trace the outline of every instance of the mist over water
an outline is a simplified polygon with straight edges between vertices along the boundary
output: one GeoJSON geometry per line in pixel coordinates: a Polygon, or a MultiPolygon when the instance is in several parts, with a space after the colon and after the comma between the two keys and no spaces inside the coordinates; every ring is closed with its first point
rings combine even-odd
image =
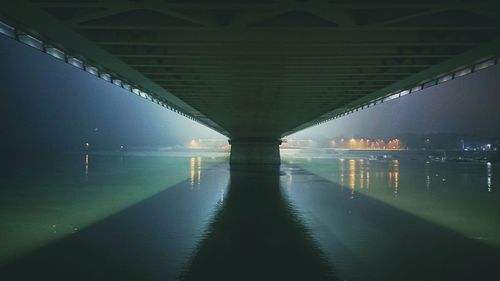
{"type": "Polygon", "coordinates": [[[91,150],[118,151],[122,146],[127,150],[142,148],[156,149],[163,147],[186,147],[192,139],[215,139],[223,142],[226,137],[208,128],[110,83],[15,41],[0,37],[0,71],[2,79],[2,116],[3,132],[1,140],[1,147],[17,153],[24,150],[35,151],[46,150],[53,152],[81,151],[85,149],[85,143],[89,143],[91,150]]]}

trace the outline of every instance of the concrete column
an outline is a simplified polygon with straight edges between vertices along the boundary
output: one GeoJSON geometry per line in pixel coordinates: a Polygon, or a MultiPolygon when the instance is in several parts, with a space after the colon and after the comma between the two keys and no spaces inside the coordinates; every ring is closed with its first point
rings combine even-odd
{"type": "Polygon", "coordinates": [[[264,139],[233,139],[229,141],[231,145],[230,164],[233,165],[280,165],[280,158],[279,145],[281,144],[281,140],[264,139]]]}

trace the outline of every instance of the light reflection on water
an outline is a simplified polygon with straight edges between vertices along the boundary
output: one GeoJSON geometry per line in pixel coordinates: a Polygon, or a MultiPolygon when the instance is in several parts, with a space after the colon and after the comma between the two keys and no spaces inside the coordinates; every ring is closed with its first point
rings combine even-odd
{"type": "Polygon", "coordinates": [[[190,162],[190,178],[191,186],[192,188],[194,184],[195,168],[195,158],[193,157],[191,157],[190,162]]]}
{"type": "MultiPolygon", "coordinates": [[[[370,186],[370,161],[359,159],[349,159],[347,162],[347,167],[345,167],[346,162],[343,158],[339,158],[338,161],[339,174],[338,181],[343,187],[345,178],[344,170],[347,169],[349,182],[348,186],[351,192],[351,198],[355,198],[357,189],[360,191],[369,192],[370,186]]],[[[377,177],[387,177],[387,186],[393,190],[396,198],[399,190],[399,160],[393,160],[388,162],[387,169],[387,173],[379,172],[381,171],[371,173],[377,177]]],[[[430,184],[430,177],[427,175],[427,188],[430,184]]]]}
{"type": "Polygon", "coordinates": [[[202,162],[202,157],[191,157],[190,162],[190,180],[191,188],[194,188],[195,185],[199,186],[201,183],[202,162]]]}
{"type": "MultiPolygon", "coordinates": [[[[84,153],[68,155],[56,160],[44,160],[42,164],[34,164],[32,168],[26,163],[22,163],[22,168],[2,179],[6,184],[0,188],[0,232],[2,233],[0,241],[0,264],[52,242],[73,234],[157,194],[186,179],[186,186],[200,186],[203,179],[202,170],[208,166],[225,161],[226,157],[199,157],[156,155],[115,154],[105,155],[84,153]]],[[[222,185],[216,196],[223,200],[224,191],[226,186],[222,185]]]]}
{"type": "MultiPolygon", "coordinates": [[[[360,191],[369,192],[370,186],[370,175],[374,176],[380,185],[381,180],[388,187],[393,190],[395,197],[399,194],[400,184],[399,160],[382,161],[372,165],[372,170],[369,163],[375,162],[362,159],[350,159],[338,158],[333,161],[338,161],[338,164],[328,166],[331,168],[338,169],[338,176],[335,178],[336,172],[331,173],[329,178],[339,183],[344,187],[348,187],[354,198],[356,191],[360,191]],[[344,185],[345,177],[348,178],[348,184],[344,185]],[[347,177],[344,170],[348,172],[347,177]]],[[[430,191],[432,183],[436,185],[441,185],[447,181],[447,177],[439,173],[436,166],[432,169],[431,163],[427,162],[424,167],[424,179],[426,190],[430,191]]],[[[476,168],[483,165],[486,167],[486,175],[484,185],[488,192],[492,192],[492,181],[493,175],[491,162],[484,163],[460,164],[463,166],[468,165],[472,165],[476,168]]],[[[469,173],[460,175],[468,182],[469,173]]],[[[301,162],[295,159],[295,164],[300,164],[301,162]]],[[[312,160],[308,157],[307,162],[312,163],[312,160]]],[[[325,163],[325,168],[329,165],[325,163]]],[[[475,176],[481,176],[476,173],[475,176]]],[[[452,165],[457,163],[450,163],[452,165]]],[[[479,180],[477,178],[473,180],[479,180]]],[[[380,188],[379,186],[374,188],[380,188]]]]}
{"type": "MultiPolygon", "coordinates": [[[[407,157],[403,156],[372,159],[368,155],[342,153],[342,157],[304,158],[294,157],[292,167],[299,167],[328,181],[311,183],[309,178],[296,176],[296,180],[291,187],[285,189],[314,236],[332,261],[342,280],[400,280],[393,276],[404,276],[408,280],[417,280],[426,276],[426,280],[442,280],[445,270],[436,272],[432,264],[439,264],[439,260],[446,260],[448,270],[456,270],[455,280],[466,280],[461,268],[470,268],[473,273],[483,267],[477,263],[489,264],[500,256],[500,193],[495,179],[500,173],[500,165],[478,161],[464,162],[444,160],[428,162],[426,154],[422,157],[407,157]],[[418,271],[414,277],[406,276],[401,268],[418,271]],[[391,263],[398,269],[388,270],[386,265],[391,263]]],[[[485,274],[483,280],[497,280],[485,274]]],[[[283,162],[288,165],[290,160],[285,158],[283,162]]],[[[454,275],[448,271],[445,276],[454,275]]]]}
{"type": "Polygon", "coordinates": [[[492,191],[491,186],[492,188],[492,171],[491,164],[489,161],[486,165],[487,169],[487,180],[488,192],[490,192],[492,191]]]}
{"type": "Polygon", "coordinates": [[[89,170],[89,154],[87,154],[89,153],[85,154],[85,181],[88,182],[89,170]]]}
{"type": "Polygon", "coordinates": [[[356,185],[356,175],[357,177],[356,168],[356,161],[352,159],[350,160],[349,161],[349,187],[351,191],[351,198],[354,198],[355,189],[356,185]]]}
{"type": "MultiPolygon", "coordinates": [[[[340,276],[348,280],[418,280],[414,278],[395,279],[387,274],[398,274],[410,267],[421,275],[435,274],[433,266],[446,261],[447,268],[477,265],[457,262],[457,257],[468,262],[464,255],[469,255],[478,262],[488,262],[482,254],[495,247],[500,248],[500,195],[496,178],[500,173],[499,165],[484,162],[461,163],[402,158],[370,159],[366,157],[345,155],[341,158],[319,159],[312,158],[284,160],[281,184],[323,250],[331,259],[340,276]],[[394,269],[388,270],[387,264],[392,264],[394,269]],[[456,254],[456,248],[464,252],[456,254]],[[480,249],[479,244],[488,248],[480,249]]],[[[3,189],[0,198],[0,222],[3,238],[0,242],[2,250],[25,252],[67,236],[85,237],[89,226],[147,199],[180,181],[185,181],[181,188],[169,189],[169,193],[132,209],[145,211],[123,214],[122,221],[114,220],[109,229],[103,228],[93,234],[102,235],[123,227],[123,237],[114,246],[107,244],[111,252],[119,253],[123,245],[135,245],[144,241],[146,246],[162,247],[171,259],[175,259],[181,242],[183,250],[192,247],[215,204],[221,207],[229,202],[225,197],[227,183],[222,179],[229,176],[226,168],[215,171],[206,168],[219,160],[202,157],[149,157],[129,158],[125,156],[107,158],[83,153],[74,161],[76,168],[66,166],[42,179],[31,178],[15,181],[10,189],[3,189]],[[147,228],[149,234],[159,232],[158,239],[149,244],[151,236],[143,236],[147,228]],[[185,240],[185,233],[190,233],[192,240],[185,240]],[[128,241],[127,235],[139,239],[128,241]],[[139,236],[133,236],[139,228],[139,236]]],[[[152,257],[149,262],[156,265],[164,258],[163,253],[152,257]]],[[[440,280],[434,277],[419,280],[440,280]]],[[[266,197],[258,197],[252,204],[266,197]]]]}

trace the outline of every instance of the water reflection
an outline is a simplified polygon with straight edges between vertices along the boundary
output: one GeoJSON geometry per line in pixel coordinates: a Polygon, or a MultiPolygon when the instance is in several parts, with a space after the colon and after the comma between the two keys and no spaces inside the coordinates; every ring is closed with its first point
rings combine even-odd
{"type": "Polygon", "coordinates": [[[195,185],[199,186],[201,183],[202,162],[202,157],[191,157],[190,162],[190,185],[192,189],[195,185]]]}
{"type": "Polygon", "coordinates": [[[180,280],[337,280],[333,277],[331,266],[323,257],[321,252],[313,242],[306,229],[298,220],[281,190],[281,186],[289,183],[285,173],[280,181],[280,171],[276,169],[260,169],[253,166],[251,171],[231,169],[230,184],[224,202],[214,219],[182,276],[180,280]]]}
{"type": "Polygon", "coordinates": [[[197,184],[200,185],[201,183],[201,177],[202,163],[202,159],[201,157],[197,157],[198,164],[197,167],[197,184]]]}
{"type": "Polygon", "coordinates": [[[366,187],[368,191],[370,187],[370,172],[368,171],[366,171],[366,187]]]}
{"type": "Polygon", "coordinates": [[[351,199],[367,196],[394,207],[472,238],[500,248],[500,230],[499,217],[500,211],[498,202],[500,194],[496,194],[494,176],[500,172],[495,164],[476,161],[429,161],[426,155],[420,158],[406,157],[374,157],[359,155],[348,157],[348,153],[343,153],[342,157],[332,161],[325,158],[319,158],[301,162],[299,158],[294,158],[294,163],[332,182],[337,183],[340,190],[347,189],[346,195],[351,199]]]}
{"type": "Polygon", "coordinates": [[[489,162],[486,164],[487,168],[487,182],[488,192],[492,192],[491,191],[492,182],[491,184],[492,173],[492,169],[491,165],[492,166],[490,162],[489,162]]]}
{"type": "Polygon", "coordinates": [[[360,188],[361,190],[364,189],[365,185],[365,174],[364,161],[362,160],[360,160],[360,188]]]}
{"type": "Polygon", "coordinates": [[[425,167],[425,174],[426,190],[429,191],[430,191],[431,178],[430,174],[431,172],[429,163],[431,162],[427,161],[425,167]]]}
{"type": "Polygon", "coordinates": [[[398,160],[394,160],[393,159],[392,164],[389,169],[389,171],[390,187],[393,187],[394,189],[395,198],[396,197],[397,197],[399,189],[399,162],[398,160]]]}
{"type": "MultiPolygon", "coordinates": [[[[293,163],[306,169],[295,175],[297,184],[286,191],[307,225],[311,225],[314,236],[335,265],[337,276],[342,280],[382,280],[497,280],[498,276],[495,266],[500,257],[500,233],[498,195],[494,198],[484,190],[484,163],[432,163],[428,165],[423,161],[395,159],[368,161],[354,158],[345,161],[349,172],[345,190],[341,188],[342,168],[341,161],[314,159],[310,162],[300,162],[297,158],[293,163]],[[453,175],[466,171],[469,175],[469,182],[465,182],[453,175]],[[311,172],[327,180],[315,181],[305,171],[311,172]],[[434,183],[433,192],[428,192],[432,178],[439,178],[434,183]],[[370,191],[364,187],[370,171],[370,191]],[[332,173],[332,163],[338,166],[339,173],[332,173]]],[[[486,170],[488,174],[495,175],[495,165],[486,170]]]]}
{"type": "MultiPolygon", "coordinates": [[[[92,154],[72,155],[52,163],[44,161],[43,173],[39,177],[34,171],[26,170],[5,179],[9,183],[0,189],[0,280],[175,280],[215,210],[214,206],[223,202],[229,176],[226,165],[220,164],[224,159],[158,156],[148,157],[144,155],[123,157],[124,165],[120,165],[123,156],[92,154]],[[194,162],[194,182],[201,184],[199,192],[190,192],[191,181],[189,169],[194,162]],[[90,164],[93,172],[90,183],[83,177],[89,175],[90,164]],[[202,178],[201,168],[215,167],[204,171],[202,178]]],[[[37,165],[36,172],[42,169],[37,165]]]]}
{"type": "Polygon", "coordinates": [[[350,161],[349,159],[349,187],[351,191],[351,198],[354,198],[356,183],[356,160],[351,159],[350,161]]]}
{"type": "MultiPolygon", "coordinates": [[[[348,187],[352,199],[356,196],[356,192],[361,192],[365,193],[369,192],[371,180],[375,181],[375,187],[384,185],[390,188],[395,198],[399,196],[401,192],[400,164],[400,160],[396,159],[383,161],[371,161],[364,159],[353,159],[337,158],[335,165],[330,169],[338,169],[338,173],[333,170],[329,178],[336,174],[335,182],[339,183],[341,187],[348,187]],[[371,175],[376,179],[370,179],[371,175]],[[346,180],[346,169],[347,171],[347,183],[346,180]]],[[[449,175],[441,173],[435,163],[426,160],[419,169],[423,169],[422,180],[425,184],[426,191],[430,191],[433,183],[433,178],[437,179],[434,184],[445,185],[449,179],[449,175]]],[[[487,191],[492,192],[493,165],[488,161],[486,164],[486,183],[487,191]]],[[[461,173],[464,182],[468,182],[469,173],[461,173]]],[[[307,162],[314,164],[313,160],[308,159],[307,162]]],[[[441,165],[450,165],[443,162],[441,165]]],[[[296,160],[297,164],[301,162],[296,160]]]]}
{"type": "Polygon", "coordinates": [[[193,156],[190,160],[190,180],[191,186],[192,188],[194,184],[195,168],[195,159],[193,156]]]}
{"type": "MultiPolygon", "coordinates": [[[[370,161],[362,159],[349,159],[347,162],[348,182],[346,185],[349,189],[352,198],[356,197],[357,188],[361,192],[369,192],[371,180],[370,177],[372,173],[378,178],[379,182],[381,178],[386,178],[386,184],[393,192],[396,198],[399,192],[400,185],[399,160],[393,160],[388,162],[386,171],[381,171],[379,167],[374,167],[374,171],[370,166],[370,161]]],[[[345,175],[344,172],[345,169],[344,164],[345,162],[343,158],[338,158],[338,165],[339,170],[338,175],[338,181],[343,188],[345,175]]],[[[430,185],[430,177],[426,176],[428,180],[430,185]]]]}
{"type": "Polygon", "coordinates": [[[343,158],[339,158],[338,161],[339,161],[340,173],[340,181],[342,188],[344,185],[344,160],[343,158]]]}
{"type": "Polygon", "coordinates": [[[89,154],[87,154],[89,153],[85,154],[85,159],[84,157],[85,161],[85,182],[88,182],[89,166],[89,154]]]}

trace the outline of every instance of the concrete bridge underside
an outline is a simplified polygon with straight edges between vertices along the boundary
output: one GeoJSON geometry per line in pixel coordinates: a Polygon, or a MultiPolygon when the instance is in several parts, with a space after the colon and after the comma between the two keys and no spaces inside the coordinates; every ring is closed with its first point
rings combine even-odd
{"type": "Polygon", "coordinates": [[[478,61],[497,56],[500,52],[500,1],[423,1],[419,0],[397,1],[277,0],[255,1],[238,0],[228,1],[122,0],[31,0],[13,1],[1,0],[0,19],[23,30],[103,71],[140,88],[229,137],[233,146],[232,163],[279,163],[279,144],[282,137],[399,90],[411,87],[478,61]]]}

